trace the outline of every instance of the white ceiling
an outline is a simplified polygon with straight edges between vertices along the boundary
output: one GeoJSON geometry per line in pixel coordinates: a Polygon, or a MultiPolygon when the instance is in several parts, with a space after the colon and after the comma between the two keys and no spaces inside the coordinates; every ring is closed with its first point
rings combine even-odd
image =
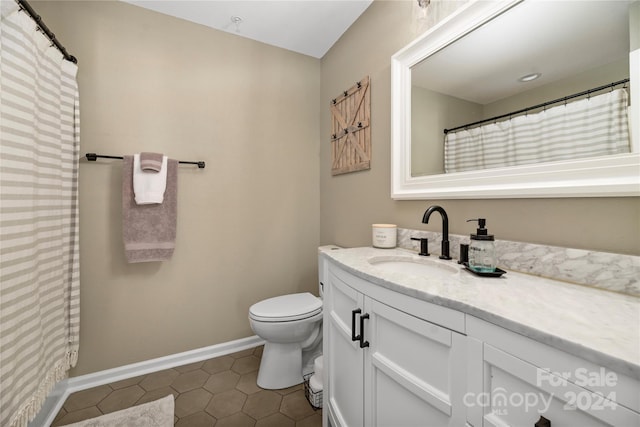
{"type": "Polygon", "coordinates": [[[628,9],[631,1],[584,1],[529,1],[522,3],[494,20],[438,52],[413,68],[412,83],[430,90],[481,104],[485,104],[531,89],[628,57],[629,49],[629,32],[628,9]],[[529,83],[518,82],[519,77],[536,72],[542,73],[542,77],[529,83]]]}
{"type": "Polygon", "coordinates": [[[223,0],[121,0],[128,3],[237,35],[314,57],[321,58],[374,0],[223,0]],[[242,21],[238,26],[231,21],[234,16],[240,17],[242,21]]]}

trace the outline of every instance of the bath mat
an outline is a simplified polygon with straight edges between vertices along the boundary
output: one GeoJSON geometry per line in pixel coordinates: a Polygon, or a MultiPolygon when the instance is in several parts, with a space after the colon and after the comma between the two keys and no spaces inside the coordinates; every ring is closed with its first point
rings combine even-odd
{"type": "Polygon", "coordinates": [[[169,395],[161,399],[122,410],[111,413],[98,417],[65,426],[66,427],[174,427],[174,395],[169,395]]]}

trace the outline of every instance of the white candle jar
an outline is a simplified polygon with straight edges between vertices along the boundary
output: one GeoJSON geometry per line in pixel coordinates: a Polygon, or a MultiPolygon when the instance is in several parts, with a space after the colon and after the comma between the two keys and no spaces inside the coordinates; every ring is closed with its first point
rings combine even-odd
{"type": "Polygon", "coordinates": [[[372,239],[373,247],[380,248],[395,248],[397,239],[397,225],[393,224],[372,224],[372,239]]]}

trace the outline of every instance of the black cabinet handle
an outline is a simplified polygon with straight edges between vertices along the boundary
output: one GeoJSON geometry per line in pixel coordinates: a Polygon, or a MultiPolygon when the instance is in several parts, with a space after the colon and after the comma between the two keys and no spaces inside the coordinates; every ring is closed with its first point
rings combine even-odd
{"type": "Polygon", "coordinates": [[[360,308],[352,310],[351,329],[351,337],[352,341],[356,341],[360,339],[360,335],[356,335],[355,333],[356,315],[362,312],[360,308]]]}
{"type": "Polygon", "coordinates": [[[540,416],[540,418],[534,425],[534,427],[551,427],[551,421],[542,416],[540,416]]]}
{"type": "Polygon", "coordinates": [[[369,347],[369,343],[368,341],[364,341],[364,321],[365,319],[369,319],[369,314],[362,314],[360,318],[360,333],[359,337],[360,343],[360,348],[369,347]]]}

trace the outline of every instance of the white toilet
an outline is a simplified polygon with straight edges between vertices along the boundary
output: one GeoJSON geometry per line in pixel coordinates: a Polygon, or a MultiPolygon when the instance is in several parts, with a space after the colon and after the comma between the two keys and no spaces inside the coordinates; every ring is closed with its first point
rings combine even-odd
{"type": "Polygon", "coordinates": [[[257,380],[257,385],[264,389],[280,389],[289,387],[303,382],[303,360],[309,360],[304,353],[321,349],[322,300],[308,292],[279,296],[261,301],[251,306],[249,310],[249,319],[252,330],[260,337],[266,341],[263,352],[257,380]]]}

